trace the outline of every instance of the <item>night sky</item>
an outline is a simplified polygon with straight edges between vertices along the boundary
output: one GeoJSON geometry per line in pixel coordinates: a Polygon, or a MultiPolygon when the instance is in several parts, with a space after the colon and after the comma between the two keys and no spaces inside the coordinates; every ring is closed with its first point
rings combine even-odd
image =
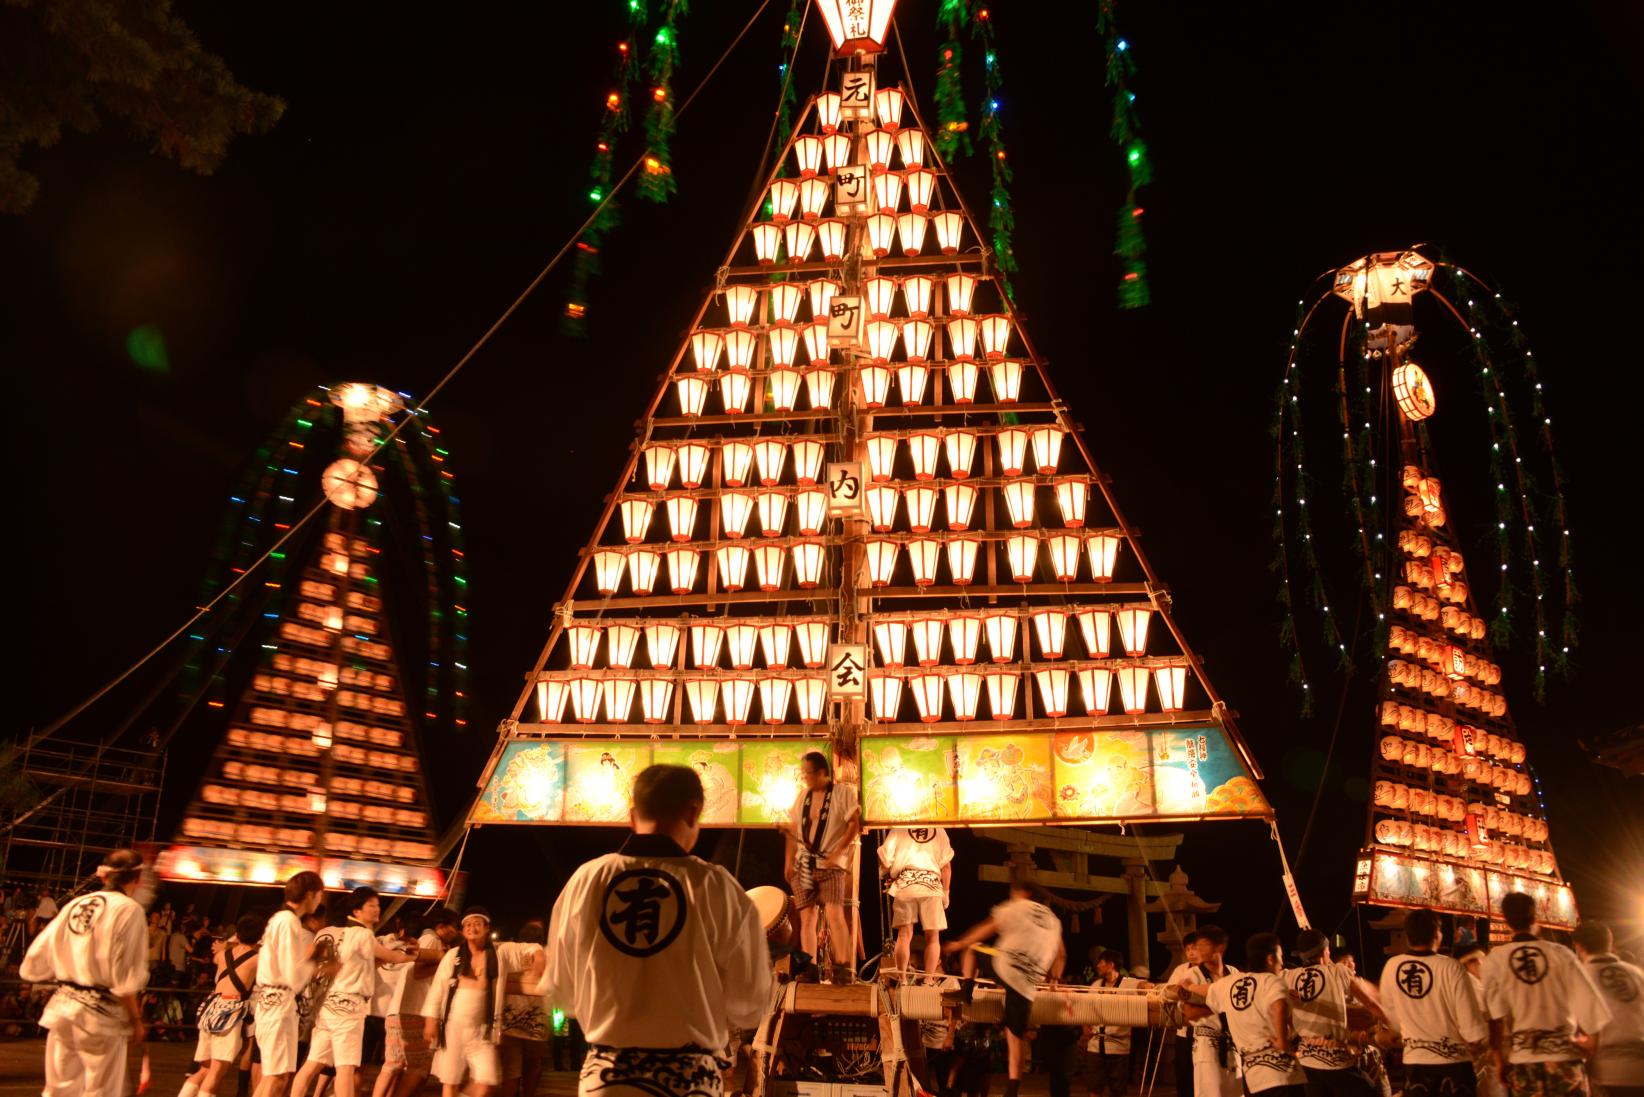
{"type": "MultiPolygon", "coordinates": [[[[1126,179],[1111,141],[1093,4],[994,4],[1004,84],[1000,109],[1015,175],[1017,299],[1030,332],[1175,602],[1176,616],[1240,719],[1293,852],[1319,784],[1340,679],[1316,671],[1321,715],[1301,722],[1280,645],[1271,560],[1272,412],[1297,299],[1318,274],[1366,252],[1423,243],[1486,277],[1516,304],[1545,379],[1565,467],[1583,622],[1578,677],[1533,703],[1527,646],[1500,653],[1510,706],[1544,783],[1559,861],[1589,915],[1644,918],[1644,785],[1586,761],[1575,740],[1638,722],[1640,397],[1635,338],[1644,235],[1634,163],[1644,121],[1644,10],[1632,5],[1121,4],[1155,182],[1143,192],[1153,305],[1118,312],[1111,233],[1126,179]]],[[[7,272],[0,354],[12,379],[13,577],[22,606],[13,724],[19,731],[52,720],[179,625],[196,601],[231,485],[254,449],[313,384],[354,378],[425,393],[565,241],[588,211],[586,179],[624,4],[178,4],[178,9],[248,86],[285,97],[289,110],[269,136],[238,139],[215,177],[190,176],[109,127],[25,159],[43,185],[31,214],[0,220],[0,260],[7,272]],[[143,370],[126,355],[126,334],[146,323],[164,333],[170,369],[143,370]]],[[[472,614],[470,728],[422,748],[444,817],[458,810],[529,667],[654,385],[679,343],[747,202],[777,93],[782,0],[776,0],[683,120],[673,148],[679,195],[665,208],[629,200],[593,291],[587,340],[559,334],[567,267],[556,273],[434,404],[464,506],[472,614]]],[[[1316,924],[1357,934],[1346,894],[1363,827],[1371,713],[1349,707],[1299,882],[1316,924]]],[[[491,829],[470,840],[471,897],[513,917],[546,905],[580,859],[612,847],[616,833],[491,829]]],[[[1465,359],[1438,351],[1421,358],[1440,395],[1439,466],[1472,561],[1492,558],[1484,407],[1465,359]]],[[[1262,826],[1231,822],[1189,828],[1182,863],[1234,933],[1269,928],[1282,904],[1277,858],[1262,826]]],[[[692,89],[757,5],[698,2],[681,27],[680,94],[692,89]]],[[[160,829],[167,836],[214,741],[200,722],[175,742],[160,829]]],[[[930,117],[936,47],[933,4],[905,0],[900,10],[917,92],[930,117]]],[[[118,723],[146,688],[144,674],[70,728],[90,737],[118,723]]],[[[775,876],[775,839],[756,833],[742,851],[745,884],[775,876]]],[[[825,39],[813,23],[798,66],[801,99],[817,90],[825,39]]],[[[980,914],[1000,889],[973,885],[955,900],[955,921],[980,914]]],[[[971,205],[987,201],[985,163],[973,158],[960,172],[971,205]]],[[[961,864],[1000,860],[998,844],[961,838],[961,864]]],[[[1344,504],[1326,489],[1318,519],[1345,526],[1344,504]]],[[[1083,937],[1123,946],[1121,917],[1083,937]]],[[[1493,597],[1489,568],[1473,569],[1480,606],[1493,597]]],[[[715,852],[734,862],[735,832],[715,852]]],[[[980,65],[967,91],[974,120],[980,65]]]]}

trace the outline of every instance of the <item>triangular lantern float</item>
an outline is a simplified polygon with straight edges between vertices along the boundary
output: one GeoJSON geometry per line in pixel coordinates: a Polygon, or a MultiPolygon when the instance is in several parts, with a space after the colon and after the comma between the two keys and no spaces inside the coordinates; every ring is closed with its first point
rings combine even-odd
{"type": "Polygon", "coordinates": [[[331,888],[368,885],[388,894],[439,895],[443,885],[434,860],[434,837],[418,749],[394,654],[391,629],[372,562],[379,551],[361,514],[378,498],[377,482],[368,462],[378,442],[378,427],[403,406],[395,394],[373,385],[344,384],[330,392],[345,419],[345,454],[325,470],[321,483],[328,501],[325,531],[299,578],[297,595],[276,623],[266,656],[237,707],[198,791],[183,818],[177,843],[161,854],[160,871],[169,879],[221,883],[277,883],[302,869],[318,870],[331,888]]]}
{"type": "Polygon", "coordinates": [[[624,823],[632,777],[650,761],[684,761],[703,773],[708,825],[768,826],[787,816],[804,751],[832,748],[845,774],[860,781],[868,825],[1269,817],[1256,766],[1173,618],[1166,598],[1003,293],[977,229],[912,102],[859,54],[835,63],[830,90],[811,101],[755,214],[741,231],[644,416],[637,441],[566,592],[525,690],[484,773],[470,823],[624,823]]]}

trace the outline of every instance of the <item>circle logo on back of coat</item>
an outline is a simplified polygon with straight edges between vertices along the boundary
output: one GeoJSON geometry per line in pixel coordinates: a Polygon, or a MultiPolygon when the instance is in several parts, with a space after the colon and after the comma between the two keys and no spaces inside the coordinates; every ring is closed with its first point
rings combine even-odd
{"type": "Polygon", "coordinates": [[[660,869],[649,867],[627,870],[617,874],[606,886],[602,900],[599,927],[602,935],[619,952],[642,959],[660,952],[676,940],[688,920],[688,908],[683,887],[674,876],[660,869]]]}
{"type": "Polygon", "coordinates": [[[1508,966],[1515,978],[1524,983],[1533,985],[1540,982],[1547,974],[1547,965],[1544,957],[1538,947],[1526,945],[1512,950],[1508,958],[1508,966]]]}
{"type": "Polygon", "coordinates": [[[1240,1011],[1246,1010],[1252,1005],[1255,996],[1256,982],[1255,977],[1248,976],[1242,976],[1233,983],[1229,991],[1229,1000],[1234,1009],[1240,1011]]]}
{"type": "Polygon", "coordinates": [[[908,831],[910,837],[916,842],[922,844],[928,843],[934,839],[935,833],[934,828],[922,828],[910,828],[908,831]]]}
{"type": "Polygon", "coordinates": [[[106,901],[101,895],[91,895],[75,905],[68,918],[68,928],[74,935],[84,935],[89,933],[106,907],[106,901]]]}
{"type": "Polygon", "coordinates": [[[1298,973],[1294,987],[1298,999],[1303,1002],[1309,1002],[1319,997],[1324,987],[1324,979],[1323,972],[1316,968],[1310,967],[1303,969],[1298,973]]]}

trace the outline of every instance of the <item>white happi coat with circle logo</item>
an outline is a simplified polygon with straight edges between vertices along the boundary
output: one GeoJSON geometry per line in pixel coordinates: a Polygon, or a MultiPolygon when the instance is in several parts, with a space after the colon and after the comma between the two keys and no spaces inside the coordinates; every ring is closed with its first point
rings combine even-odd
{"type": "Polygon", "coordinates": [[[1489,1033],[1481,999],[1462,966],[1453,958],[1428,951],[1413,951],[1390,958],[1383,969],[1379,985],[1379,995],[1384,1012],[1402,1037],[1404,1063],[1414,1066],[1442,1066],[1473,1062],[1471,1047],[1485,1040],[1489,1033]]]}
{"type": "Polygon", "coordinates": [[[1510,941],[1491,950],[1484,960],[1483,973],[1486,1006],[1492,1019],[1505,1021],[1510,1034],[1509,1063],[1521,1063],[1580,1060],[1584,1055],[1572,1039],[1577,1028],[1588,1034],[1599,1032],[1611,1020],[1611,1011],[1596,989],[1587,970],[1571,950],[1559,944],[1519,934],[1510,941]]]}

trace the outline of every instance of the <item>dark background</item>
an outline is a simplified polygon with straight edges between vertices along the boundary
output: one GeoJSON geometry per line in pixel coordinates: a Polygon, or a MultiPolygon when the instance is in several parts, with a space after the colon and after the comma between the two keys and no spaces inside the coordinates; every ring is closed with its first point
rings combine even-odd
{"type": "MultiPolygon", "coordinates": [[[[1156,181],[1143,192],[1154,304],[1134,313],[1114,309],[1113,219],[1124,194],[1092,5],[1007,3],[993,5],[1005,86],[1000,109],[1015,174],[1017,296],[1036,341],[1174,598],[1178,616],[1260,759],[1292,851],[1322,780],[1321,809],[1299,882],[1316,924],[1357,934],[1346,893],[1363,826],[1369,707],[1350,707],[1331,770],[1321,778],[1333,707],[1300,722],[1277,634],[1270,528],[1273,449],[1267,431],[1297,299],[1317,274],[1365,252],[1424,242],[1483,275],[1516,304],[1541,366],[1566,468],[1584,629],[1577,677],[1533,703],[1526,647],[1504,653],[1508,699],[1545,786],[1560,861],[1589,916],[1644,918],[1644,785],[1587,762],[1575,740],[1638,721],[1639,400],[1636,323],[1642,226],[1637,202],[1644,14],[1633,5],[1124,4],[1120,10],[1156,181]]],[[[179,9],[244,82],[290,103],[272,135],[238,141],[215,177],[191,177],[108,129],[29,156],[44,186],[32,213],[0,222],[0,258],[8,285],[0,351],[15,392],[9,432],[18,621],[14,728],[43,725],[181,623],[196,600],[228,489],[256,445],[315,383],[359,378],[422,394],[466,350],[587,214],[586,177],[625,4],[590,5],[179,4],[179,9]],[[153,323],[169,346],[169,372],[142,371],[125,354],[127,332],[153,323]]],[[[662,209],[629,198],[592,297],[588,340],[559,334],[567,268],[557,272],[435,404],[464,506],[472,614],[470,730],[423,744],[443,816],[458,811],[531,662],[654,383],[675,349],[744,208],[776,100],[782,1],[776,0],[684,119],[673,147],[679,195],[662,209]]],[[[467,844],[472,897],[511,917],[543,910],[579,860],[614,846],[616,832],[488,828],[467,844]]],[[[1283,904],[1276,853],[1257,824],[1191,827],[1182,864],[1234,934],[1268,928],[1283,904]]],[[[1425,356],[1441,401],[1439,464],[1474,561],[1491,558],[1484,407],[1464,359],[1425,356]]],[[[704,2],[682,25],[677,94],[688,93],[755,8],[704,2]]],[[[933,5],[906,0],[900,11],[917,92],[932,116],[933,5]]],[[[715,851],[753,884],[776,875],[775,838],[729,833],[715,851]]],[[[116,724],[140,692],[141,676],[70,728],[89,736],[116,724]]],[[[801,98],[817,90],[824,40],[814,20],[798,68],[801,98]]],[[[215,740],[198,732],[173,744],[173,774],[199,769],[215,740]]],[[[955,921],[981,915],[1000,889],[972,884],[955,897],[955,921]]],[[[961,880],[1001,847],[961,834],[961,880]]],[[[972,159],[960,173],[971,205],[986,205],[985,164],[972,159]]],[[[160,830],[167,835],[192,788],[169,781],[160,830]]],[[[1086,916],[1081,940],[1124,945],[1122,916],[1095,930],[1086,916]]],[[[1481,605],[1492,596],[1489,568],[1474,568],[1481,605]]],[[[1314,690],[1331,700],[1340,681],[1316,671],[1314,690]]],[[[966,87],[973,124],[981,87],[966,87]]]]}

